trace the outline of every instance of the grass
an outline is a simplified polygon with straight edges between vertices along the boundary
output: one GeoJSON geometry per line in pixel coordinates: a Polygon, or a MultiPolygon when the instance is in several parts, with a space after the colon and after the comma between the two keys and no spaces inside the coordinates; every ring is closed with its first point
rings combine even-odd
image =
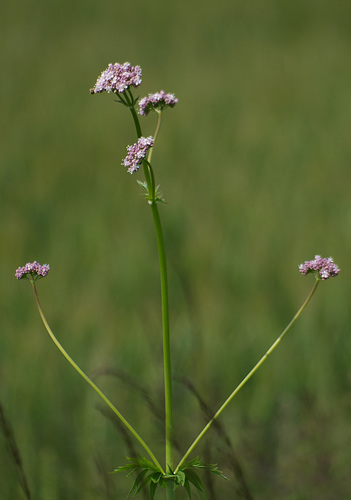
{"type": "MultiPolygon", "coordinates": [[[[108,62],[128,60],[143,67],[144,81],[140,95],[163,88],[176,93],[180,105],[165,114],[158,146],[153,155],[154,169],[168,204],[161,211],[170,262],[171,324],[174,374],[189,377],[210,407],[216,408],[280,333],[308,292],[312,282],[297,275],[297,264],[317,253],[335,258],[343,273],[320,287],[312,304],[276,353],[225,413],[222,420],[254,498],[315,499],[347,498],[350,490],[350,401],[349,270],[351,205],[349,199],[351,148],[349,138],[351,90],[349,6],[345,1],[331,6],[328,1],[266,2],[220,1],[217,5],[183,1],[169,10],[158,0],[151,5],[139,0],[133,5],[104,2],[36,2],[35,7],[23,1],[4,3],[1,19],[2,50],[0,207],[1,271],[0,399],[15,435],[33,497],[39,500],[125,498],[129,484],[121,477],[113,477],[113,486],[106,485],[96,463],[109,470],[124,462],[126,444],[110,422],[95,408],[97,401],[50,344],[35,309],[30,287],[14,280],[14,269],[32,259],[51,263],[50,277],[38,285],[41,301],[50,324],[67,350],[88,373],[100,368],[120,369],[147,383],[156,404],[162,405],[162,387],[158,272],[151,218],[135,180],[119,165],[128,144],[135,140],[131,122],[110,96],[90,96],[88,90],[108,62]]],[[[142,417],[146,402],[120,379],[105,376],[98,380],[111,398],[162,452],[162,437],[157,419],[142,417]]],[[[204,421],[196,400],[181,384],[174,384],[179,439],[185,449],[204,421]]],[[[3,499],[21,498],[21,489],[6,449],[6,440],[0,440],[0,489],[3,499]]],[[[231,483],[215,482],[219,498],[230,498],[238,483],[226,464],[231,483]]],[[[212,460],[221,462],[224,446],[214,431],[209,438],[212,460]]]]}

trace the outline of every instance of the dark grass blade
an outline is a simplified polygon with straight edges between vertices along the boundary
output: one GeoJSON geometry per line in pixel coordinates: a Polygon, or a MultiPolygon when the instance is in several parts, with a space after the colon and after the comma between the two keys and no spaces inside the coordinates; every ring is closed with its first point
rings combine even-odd
{"type": "Polygon", "coordinates": [[[150,391],[137,380],[122,370],[111,368],[102,368],[95,371],[91,374],[92,378],[96,378],[100,376],[112,376],[118,379],[126,385],[133,389],[135,393],[138,393],[147,404],[152,414],[160,421],[164,421],[164,412],[160,405],[156,404],[155,403],[151,395],[150,391]]]}
{"type": "MultiPolygon", "coordinates": [[[[147,404],[151,413],[162,426],[164,425],[164,410],[162,406],[154,401],[154,397],[149,389],[143,385],[136,379],[122,370],[118,369],[110,368],[102,368],[96,370],[90,375],[92,379],[101,376],[112,376],[116,378],[126,385],[133,389],[133,392],[139,394],[141,397],[147,404]]],[[[180,452],[182,451],[182,447],[175,437],[173,440],[173,445],[174,449],[180,452]]],[[[134,456],[134,454],[130,453],[130,456],[134,456]]]]}
{"type": "MultiPolygon", "coordinates": [[[[125,427],[122,423],[110,409],[99,405],[97,405],[97,409],[109,420],[110,420],[112,424],[118,431],[122,437],[125,443],[128,450],[128,456],[137,456],[137,452],[134,447],[133,442],[129,433],[125,427]]],[[[142,489],[142,493],[144,500],[148,500],[148,495],[146,491],[142,489]]]]}
{"type": "Polygon", "coordinates": [[[117,498],[117,494],[114,480],[112,475],[108,471],[108,469],[104,461],[101,457],[95,457],[95,465],[97,470],[98,476],[100,479],[100,484],[99,491],[100,489],[101,498],[108,500],[114,500],[117,498]]]}
{"type": "Polygon", "coordinates": [[[25,474],[19,449],[17,445],[14,433],[10,424],[5,414],[3,407],[0,402],[0,427],[4,436],[6,444],[8,450],[13,463],[14,463],[17,473],[17,477],[21,487],[27,500],[31,500],[32,498],[28,482],[25,474]]]}
{"type": "MultiPolygon", "coordinates": [[[[209,497],[212,500],[217,500],[217,496],[215,492],[214,481],[214,477],[212,473],[208,470],[205,470],[205,476],[204,480],[209,497]]],[[[207,463],[212,463],[210,445],[208,440],[206,440],[205,448],[204,451],[205,459],[207,463]]]]}
{"type": "MultiPolygon", "coordinates": [[[[246,481],[243,469],[235,453],[230,439],[222,423],[218,420],[214,420],[212,426],[215,431],[224,442],[226,447],[226,451],[224,455],[229,466],[233,471],[237,481],[236,491],[240,497],[246,500],[254,500],[246,481]]],[[[184,385],[197,399],[201,409],[205,416],[206,421],[210,421],[215,413],[204,400],[198,392],[192,382],[187,377],[176,377],[176,380],[184,385]]],[[[211,474],[208,470],[206,474],[211,474]]],[[[212,488],[213,490],[213,483],[212,488]]]]}

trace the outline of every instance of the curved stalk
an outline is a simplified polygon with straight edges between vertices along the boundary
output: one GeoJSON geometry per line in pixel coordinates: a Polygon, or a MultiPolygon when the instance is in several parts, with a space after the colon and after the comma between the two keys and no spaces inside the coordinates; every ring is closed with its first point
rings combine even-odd
{"type": "Polygon", "coordinates": [[[199,434],[188,449],[176,468],[174,472],[176,474],[179,469],[184,462],[211,426],[234,397],[258,369],[277,346],[288,331],[301,314],[314,294],[320,280],[317,279],[309,294],[300,308],[287,326],[272,345],[258,362],[247,375],[234,390],[199,434]]]}
{"type": "MultiPolygon", "coordinates": [[[[158,134],[161,124],[161,122],[162,112],[157,112],[158,114],[158,118],[156,127],[155,132],[153,137],[154,141],[154,145],[155,145],[158,134]]],[[[153,148],[151,148],[148,155],[148,162],[151,163],[151,159],[153,150],[153,148]]]]}
{"type": "Polygon", "coordinates": [[[32,282],[33,289],[37,307],[43,323],[50,337],[59,350],[66,359],[81,376],[95,391],[113,412],[118,417],[140,444],[148,454],[158,469],[164,474],[163,469],[153,453],[146,443],[127,420],[123,416],[105,395],[96,385],[83,371],[69,355],[57,339],[51,329],[45,317],[40,304],[35,284],[32,282]]]}

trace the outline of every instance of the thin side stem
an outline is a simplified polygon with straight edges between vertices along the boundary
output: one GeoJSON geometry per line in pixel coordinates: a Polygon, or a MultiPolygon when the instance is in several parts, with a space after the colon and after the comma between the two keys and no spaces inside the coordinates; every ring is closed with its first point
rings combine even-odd
{"type": "Polygon", "coordinates": [[[49,335],[54,343],[66,359],[81,376],[95,391],[122,422],[136,439],[148,454],[158,469],[164,474],[163,469],[151,450],[141,437],[127,420],[123,416],[105,395],[96,385],[83,371],[64,349],[53,333],[45,317],[40,304],[35,284],[32,283],[35,298],[39,313],[43,323],[49,335]]]}
{"type": "Polygon", "coordinates": [[[151,205],[156,234],[159,257],[161,286],[162,312],[163,345],[164,363],[165,406],[165,424],[166,468],[167,472],[169,472],[168,468],[173,471],[173,421],[172,398],[171,358],[170,349],[169,316],[168,293],[167,267],[165,249],[162,228],[157,205],[154,201],[151,205]]]}
{"type": "Polygon", "coordinates": [[[203,429],[191,445],[179,463],[174,472],[176,474],[179,469],[184,462],[211,426],[234,397],[258,369],[273,351],[277,346],[285,335],[301,314],[314,294],[320,280],[316,280],[312,289],[302,305],[290,322],[272,345],[258,362],[247,375],[234,390],[203,429]]]}
{"type": "MultiPolygon", "coordinates": [[[[154,145],[155,145],[159,130],[160,130],[161,122],[162,112],[157,112],[158,116],[157,124],[153,138],[154,142],[154,145]]],[[[154,146],[150,149],[148,156],[148,162],[151,163],[151,160],[153,149],[154,146]]]]}

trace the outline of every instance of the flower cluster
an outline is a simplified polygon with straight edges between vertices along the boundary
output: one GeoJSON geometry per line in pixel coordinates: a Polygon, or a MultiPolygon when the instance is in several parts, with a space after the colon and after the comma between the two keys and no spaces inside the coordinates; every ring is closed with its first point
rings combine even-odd
{"type": "Polygon", "coordinates": [[[128,168],[128,172],[132,173],[138,170],[149,149],[153,146],[154,142],[153,137],[150,136],[146,138],[142,137],[139,138],[137,143],[135,143],[131,146],[127,146],[128,153],[125,159],[123,160],[122,165],[128,168]]]}
{"type": "Polygon", "coordinates": [[[24,266],[17,269],[15,275],[18,280],[25,278],[35,281],[40,278],[47,276],[50,269],[50,266],[46,264],[40,265],[36,260],[32,263],[28,263],[24,266]]]}
{"type": "Polygon", "coordinates": [[[123,63],[125,64],[114,63],[116,64],[109,64],[107,69],[101,73],[100,77],[98,78],[94,88],[89,90],[91,94],[99,93],[106,91],[109,93],[113,92],[118,93],[122,93],[131,86],[138,87],[142,81],[141,77],[142,71],[139,65],[134,67],[128,62],[123,63]]]}
{"type": "Polygon", "coordinates": [[[139,103],[139,111],[140,115],[147,116],[151,110],[157,110],[162,111],[164,108],[169,107],[173,108],[178,102],[178,100],[173,93],[166,93],[162,90],[159,92],[154,94],[150,94],[146,97],[142,98],[139,103]]]}
{"type": "Polygon", "coordinates": [[[331,277],[335,277],[339,274],[340,270],[334,262],[331,257],[327,258],[323,258],[319,255],[316,255],[314,259],[303,263],[299,265],[299,270],[301,274],[305,275],[309,273],[315,274],[316,279],[320,279],[325,280],[331,277]]]}

